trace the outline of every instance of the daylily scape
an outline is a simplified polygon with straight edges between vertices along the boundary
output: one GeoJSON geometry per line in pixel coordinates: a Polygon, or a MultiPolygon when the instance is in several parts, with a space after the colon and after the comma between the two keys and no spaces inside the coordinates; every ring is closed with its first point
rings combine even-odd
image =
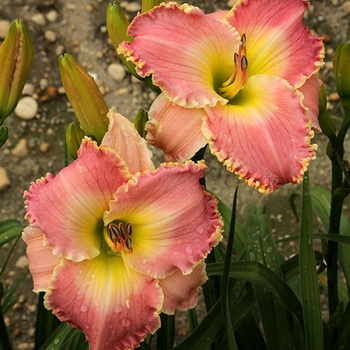
{"type": "Polygon", "coordinates": [[[216,199],[204,190],[199,181],[206,168],[204,162],[166,163],[155,169],[145,142],[127,119],[111,110],[109,114],[109,129],[100,146],[89,138],[84,139],[79,150],[78,158],[55,176],[49,174],[33,183],[26,193],[26,217],[31,225],[24,229],[23,237],[26,243],[30,269],[34,282],[34,291],[45,291],[45,306],[56,314],[60,320],[80,329],[85,333],[92,349],[133,349],[149,333],[154,333],[160,326],[159,312],[173,314],[177,308],[186,310],[195,306],[197,302],[197,289],[207,280],[204,259],[210,251],[221,239],[222,220],[218,212],[216,199]]]}
{"type": "Polygon", "coordinates": [[[310,143],[314,133],[313,129],[318,129],[318,96],[320,84],[318,77],[319,68],[323,64],[324,50],[321,38],[311,34],[308,28],[303,25],[303,15],[309,3],[303,0],[239,0],[230,11],[206,14],[196,7],[174,3],[163,4],[135,18],[128,29],[128,35],[135,38],[130,42],[122,42],[117,51],[135,64],[137,73],[143,77],[151,75],[154,84],[160,87],[162,94],[154,101],[149,113],[149,121],[146,125],[148,142],[164,150],[166,161],[183,161],[189,159],[201,148],[208,144],[212,153],[231,171],[236,173],[250,185],[264,192],[272,192],[285,183],[300,183],[309,163],[315,156],[316,146],[310,143]]]}

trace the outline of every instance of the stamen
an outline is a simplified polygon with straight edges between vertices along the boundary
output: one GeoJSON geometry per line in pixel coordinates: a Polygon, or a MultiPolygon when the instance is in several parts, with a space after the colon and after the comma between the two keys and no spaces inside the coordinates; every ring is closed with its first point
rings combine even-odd
{"type": "Polygon", "coordinates": [[[108,224],[106,231],[105,229],[106,234],[105,235],[105,239],[108,245],[112,250],[114,252],[121,252],[125,249],[127,252],[131,253],[133,252],[132,241],[130,237],[132,233],[132,226],[129,221],[126,225],[121,222],[117,225],[113,223],[108,224]]]}
{"type": "Polygon", "coordinates": [[[229,100],[233,99],[237,95],[239,91],[243,90],[248,84],[248,70],[247,72],[248,65],[248,61],[246,55],[246,37],[244,33],[241,38],[241,42],[240,44],[238,53],[234,53],[234,69],[232,73],[229,78],[225,81],[219,89],[219,91],[223,97],[229,100]]]}

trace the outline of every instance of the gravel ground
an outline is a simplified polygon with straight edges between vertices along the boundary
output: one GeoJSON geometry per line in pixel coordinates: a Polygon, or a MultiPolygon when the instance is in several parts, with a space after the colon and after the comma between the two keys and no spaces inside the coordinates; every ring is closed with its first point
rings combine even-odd
{"type": "MultiPolygon", "coordinates": [[[[2,30],[9,22],[19,17],[26,22],[35,46],[35,61],[26,88],[27,103],[33,104],[32,114],[23,115],[20,111],[7,119],[5,124],[9,129],[9,140],[0,150],[0,220],[15,218],[24,223],[23,191],[29,187],[30,183],[48,172],[55,174],[63,167],[63,138],[65,126],[75,118],[72,110],[62,90],[56,57],[65,52],[71,53],[96,79],[109,105],[132,120],[140,106],[147,110],[155,95],[125,72],[108,38],[105,25],[105,12],[109,1],[101,0],[83,0],[77,1],[57,0],[0,0],[0,43],[2,30]]],[[[326,49],[326,63],[322,71],[329,98],[328,107],[332,115],[339,116],[339,101],[333,81],[332,56],[337,44],[350,38],[349,20],[350,14],[350,1],[336,0],[313,0],[305,18],[306,23],[317,34],[324,37],[326,49]]],[[[247,204],[264,204],[270,217],[273,231],[281,235],[297,233],[298,226],[289,210],[288,197],[298,186],[285,186],[272,195],[263,195],[241,183],[239,194],[239,216],[243,217],[247,204]]],[[[14,339],[15,349],[33,349],[34,325],[37,296],[31,292],[32,280],[28,274],[19,290],[20,300],[12,312],[7,315],[6,321],[14,339]]],[[[207,153],[206,158],[209,168],[207,175],[208,188],[230,205],[235,187],[240,183],[236,176],[227,172],[211,155],[207,153]]],[[[311,182],[315,185],[330,186],[330,165],[325,154],[326,138],[320,134],[313,139],[319,146],[317,153],[317,160],[312,162],[310,169],[311,182]]],[[[5,275],[5,285],[11,285],[27,270],[24,244],[19,242],[5,275]]],[[[198,0],[191,3],[199,5],[208,12],[227,8],[234,1],[220,1],[198,0]]],[[[140,2],[123,1],[122,5],[131,17],[140,9],[140,2]]],[[[0,265],[4,259],[10,245],[0,250],[0,265]]],[[[155,152],[156,163],[162,160],[159,152],[155,152]]],[[[186,328],[182,325],[181,332],[186,335],[186,328]]],[[[293,253],[293,246],[286,254],[293,253]]]]}

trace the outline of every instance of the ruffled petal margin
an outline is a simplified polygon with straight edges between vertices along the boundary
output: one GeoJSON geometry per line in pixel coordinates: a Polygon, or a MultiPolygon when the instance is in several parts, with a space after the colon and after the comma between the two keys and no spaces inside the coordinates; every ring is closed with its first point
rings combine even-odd
{"type": "Polygon", "coordinates": [[[108,114],[110,122],[108,131],[105,135],[102,141],[102,146],[111,148],[117,152],[126,163],[131,174],[133,174],[139,171],[150,170],[154,170],[154,165],[151,160],[152,156],[152,152],[147,147],[146,141],[139,135],[134,126],[130,121],[119,113],[115,113],[113,109],[111,109],[108,114]]]}
{"type": "Polygon", "coordinates": [[[149,120],[145,126],[147,132],[146,139],[152,145],[163,150],[165,154],[165,161],[169,162],[173,161],[182,162],[192,158],[198,150],[205,146],[207,142],[201,131],[202,120],[205,115],[204,109],[184,108],[179,106],[171,102],[161,93],[156,99],[151,106],[148,116],[149,120]]]}
{"type": "Polygon", "coordinates": [[[80,329],[85,333],[91,345],[90,350],[107,349],[123,350],[135,348],[143,340],[148,333],[154,333],[160,326],[159,314],[163,301],[163,294],[157,280],[136,273],[124,265],[123,259],[119,256],[110,257],[102,253],[97,258],[77,263],[69,261],[63,259],[61,264],[55,271],[51,285],[45,297],[45,306],[56,314],[60,320],[80,329]]]}
{"type": "Polygon", "coordinates": [[[136,176],[135,180],[130,180],[127,185],[120,188],[115,195],[115,200],[111,201],[110,210],[104,217],[105,225],[114,220],[120,220],[124,222],[131,222],[133,231],[132,236],[133,254],[125,254],[125,258],[130,266],[136,271],[157,278],[163,278],[171,274],[178,269],[187,275],[200,262],[221,239],[221,229],[223,225],[217,206],[217,200],[210,194],[204,191],[199,182],[206,168],[203,162],[195,164],[191,161],[184,164],[163,164],[153,173],[146,172],[136,176]]]}
{"type": "Polygon", "coordinates": [[[33,278],[34,285],[33,292],[39,292],[46,291],[49,285],[54,269],[59,264],[62,259],[52,254],[52,248],[48,247],[44,247],[44,234],[39,228],[31,226],[27,226],[24,230],[22,234],[23,239],[27,245],[27,249],[26,251],[28,259],[30,272],[33,278]]]}
{"type": "Polygon", "coordinates": [[[128,34],[135,37],[132,43],[124,42],[118,47],[118,53],[125,55],[127,59],[135,63],[137,72],[142,76],[153,74],[153,83],[161,88],[166,97],[176,104],[190,108],[201,108],[206,105],[214,106],[219,102],[224,105],[228,101],[215,92],[214,87],[227,79],[230,75],[234,66],[234,54],[238,49],[240,38],[236,30],[227,23],[220,22],[210,16],[205,15],[199,8],[186,5],[181,6],[175,3],[160,5],[149,11],[136,17],[129,27],[128,34]]]}
{"type": "Polygon", "coordinates": [[[109,203],[118,187],[126,182],[131,176],[127,170],[125,163],[113,150],[106,148],[98,148],[96,143],[87,138],[81,144],[78,159],[62,170],[54,177],[50,174],[32,183],[30,189],[23,194],[28,198],[25,202],[27,211],[26,216],[32,226],[40,227],[45,236],[45,245],[53,248],[53,254],[59,257],[64,257],[75,261],[79,261],[96,257],[100,251],[100,242],[103,226],[102,218],[104,211],[108,209],[109,203]]]}
{"type": "Polygon", "coordinates": [[[219,105],[214,108],[206,108],[207,118],[203,124],[203,133],[208,138],[211,151],[222,162],[226,165],[229,170],[236,173],[245,180],[247,184],[256,188],[263,192],[272,192],[285,183],[299,183],[302,179],[309,161],[315,157],[314,151],[316,146],[310,145],[310,141],[313,136],[309,119],[306,111],[301,105],[302,94],[291,87],[285,80],[265,75],[258,75],[250,78],[247,88],[241,91],[231,104],[224,106],[219,105]]]}
{"type": "Polygon", "coordinates": [[[174,314],[177,309],[186,311],[187,310],[196,307],[198,300],[198,288],[202,286],[208,279],[205,268],[205,263],[201,262],[193,271],[190,275],[184,275],[178,270],[174,273],[166,278],[159,281],[159,282],[164,294],[164,301],[162,311],[167,314],[174,314]]]}
{"type": "Polygon", "coordinates": [[[303,25],[303,17],[305,10],[310,4],[304,0],[262,0],[250,1],[240,0],[226,16],[226,20],[242,34],[246,34],[247,46],[248,72],[250,76],[258,74],[266,74],[274,76],[278,76],[287,80],[294,88],[298,88],[313,74],[318,71],[323,62],[324,54],[324,50],[321,38],[310,34],[310,30],[303,25]]]}

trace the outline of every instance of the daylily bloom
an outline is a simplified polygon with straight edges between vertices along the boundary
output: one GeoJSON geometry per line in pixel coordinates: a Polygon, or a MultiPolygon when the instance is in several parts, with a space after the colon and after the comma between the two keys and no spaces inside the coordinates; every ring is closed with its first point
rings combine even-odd
{"type": "Polygon", "coordinates": [[[299,183],[311,159],[315,157],[316,146],[309,143],[313,135],[312,127],[318,128],[318,95],[320,84],[317,74],[324,58],[324,49],[320,38],[312,35],[302,22],[303,14],[309,3],[304,0],[239,0],[230,11],[206,15],[197,7],[173,3],[163,4],[144,14],[138,15],[130,25],[127,34],[135,38],[131,43],[123,42],[117,51],[123,54],[136,65],[136,72],[142,76],[152,75],[153,83],[161,88],[162,94],[155,100],[149,112],[150,121],[146,124],[147,140],[164,151],[166,160],[182,161],[188,159],[208,143],[212,153],[231,171],[236,173],[250,185],[264,192],[271,192],[285,183],[299,183]]]}
{"type": "Polygon", "coordinates": [[[204,258],[221,238],[222,221],[218,213],[216,199],[198,184],[206,168],[204,162],[182,164],[164,163],[156,170],[150,159],[151,153],[146,146],[146,141],[140,137],[130,121],[110,110],[109,116],[110,122],[109,129],[100,146],[86,136],[78,152],[78,158],[55,176],[50,174],[34,183],[26,193],[26,217],[31,225],[24,229],[23,237],[26,243],[30,269],[34,280],[34,291],[45,291],[45,306],[61,319],[85,332],[92,349],[130,349],[136,347],[147,334],[155,332],[160,325],[159,312],[174,313],[176,308],[187,309],[195,306],[197,301],[197,290],[206,280],[204,258]]]}

